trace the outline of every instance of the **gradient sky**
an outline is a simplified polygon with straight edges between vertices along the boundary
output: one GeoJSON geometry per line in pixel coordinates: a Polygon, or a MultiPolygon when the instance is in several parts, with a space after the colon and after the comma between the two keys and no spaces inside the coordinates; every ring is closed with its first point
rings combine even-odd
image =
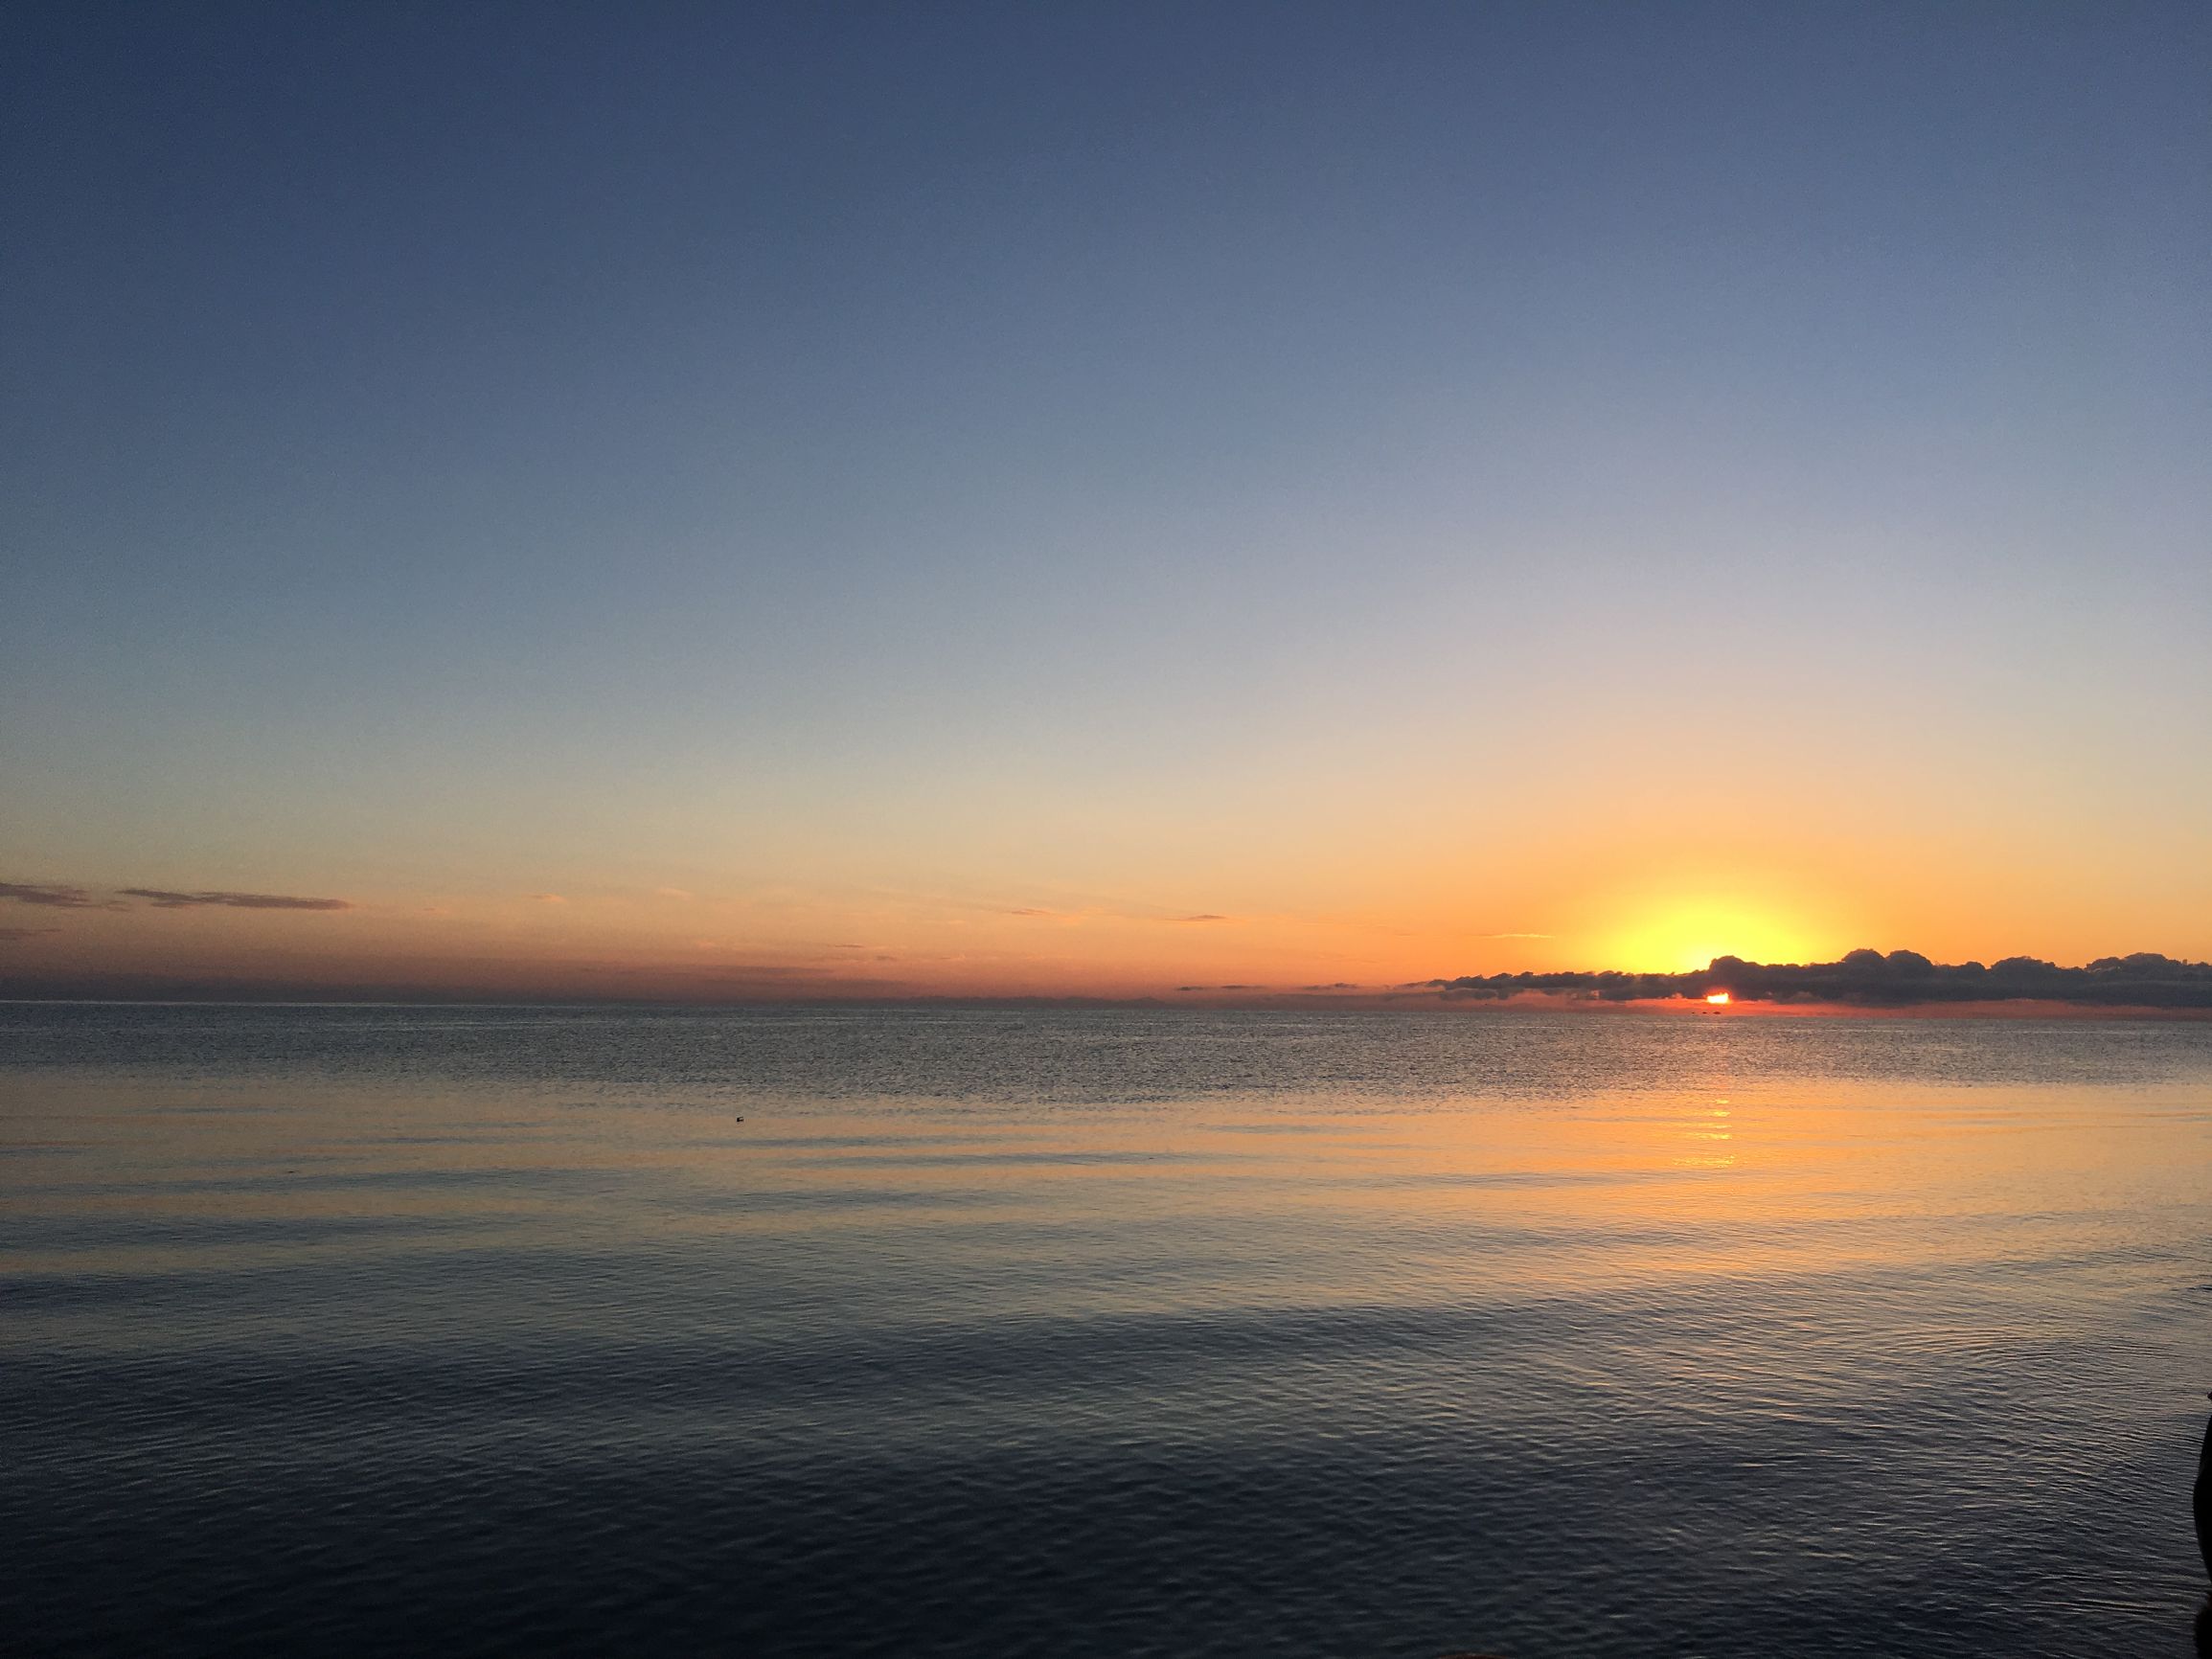
{"type": "Polygon", "coordinates": [[[0,61],[7,249],[0,256],[0,880],[81,890],[86,903],[0,901],[0,985],[90,972],[512,990],[1155,991],[1187,983],[1366,984],[1526,967],[1679,967],[1719,951],[1785,960],[1906,944],[1943,960],[2212,948],[2212,9],[2176,6],[127,6],[16,7],[0,61]],[[344,898],[344,911],[119,898],[124,890],[344,898]]]}

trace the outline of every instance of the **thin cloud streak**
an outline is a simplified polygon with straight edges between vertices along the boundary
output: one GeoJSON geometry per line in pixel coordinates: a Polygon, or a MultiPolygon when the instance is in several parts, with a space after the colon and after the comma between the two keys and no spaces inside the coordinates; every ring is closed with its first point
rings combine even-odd
{"type": "Polygon", "coordinates": [[[84,889],[56,884],[0,882],[0,898],[28,905],[55,908],[114,908],[93,898],[84,889]]]}
{"type": "Polygon", "coordinates": [[[230,891],[183,891],[127,888],[120,890],[125,896],[148,900],[152,907],[168,909],[207,907],[329,912],[353,909],[353,904],[346,899],[230,891]]]}
{"type": "MultiPolygon", "coordinates": [[[[268,910],[340,911],[356,908],[347,899],[221,890],[190,891],[128,887],[116,890],[122,898],[144,899],[148,907],[166,909],[217,907],[268,910]]],[[[117,910],[126,908],[115,900],[98,898],[88,889],[68,884],[0,882],[0,899],[47,908],[117,910]]]]}
{"type": "Polygon", "coordinates": [[[1119,906],[1094,905],[1075,910],[1060,910],[1042,906],[1021,906],[1004,910],[1001,914],[1016,918],[1050,920],[1069,924],[1099,920],[1129,923],[1181,925],[1235,922],[1239,918],[1220,913],[1167,914],[1119,906]]]}

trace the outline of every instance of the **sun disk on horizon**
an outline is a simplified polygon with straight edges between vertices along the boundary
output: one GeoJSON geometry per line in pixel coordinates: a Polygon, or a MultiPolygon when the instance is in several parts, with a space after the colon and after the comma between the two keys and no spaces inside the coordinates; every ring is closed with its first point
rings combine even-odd
{"type": "Polygon", "coordinates": [[[1640,972],[1689,973],[1703,971],[1717,957],[1731,955],[1759,963],[1813,960],[1818,947],[1815,933],[1799,919],[1800,906],[1786,894],[1755,892],[1745,895],[1674,897],[1639,901],[1631,898],[1617,906],[1621,921],[1601,933],[1598,953],[1607,966],[1640,972]]]}

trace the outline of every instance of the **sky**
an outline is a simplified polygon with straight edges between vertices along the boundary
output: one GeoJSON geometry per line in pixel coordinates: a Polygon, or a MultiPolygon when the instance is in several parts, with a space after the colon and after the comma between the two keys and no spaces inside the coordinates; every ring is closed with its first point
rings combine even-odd
{"type": "Polygon", "coordinates": [[[1950,961],[2212,950],[2212,11],[2199,5],[136,6],[31,3],[10,11],[0,97],[0,989],[245,985],[496,995],[1156,995],[1188,984],[1373,987],[1445,975],[1828,959],[1869,944],[1950,961]]]}

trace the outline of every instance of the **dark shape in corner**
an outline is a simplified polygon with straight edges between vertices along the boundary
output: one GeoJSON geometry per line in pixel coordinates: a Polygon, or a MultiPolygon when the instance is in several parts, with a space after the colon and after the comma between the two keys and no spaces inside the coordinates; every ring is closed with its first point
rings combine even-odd
{"type": "Polygon", "coordinates": [[[2208,1577],[2212,1577],[2212,1420],[2208,1420],[2204,1441],[2200,1456],[2200,1465],[2194,1490],[2194,1521],[2201,1552],[2208,1577]]]}

